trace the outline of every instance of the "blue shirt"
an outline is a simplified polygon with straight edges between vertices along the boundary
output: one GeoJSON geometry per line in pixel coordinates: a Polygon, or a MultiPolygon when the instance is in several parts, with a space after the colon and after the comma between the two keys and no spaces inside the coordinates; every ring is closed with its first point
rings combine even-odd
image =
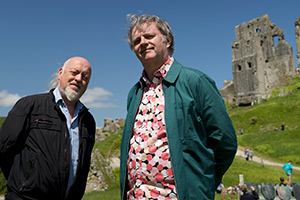
{"type": "Polygon", "coordinates": [[[292,172],[292,164],[288,163],[286,163],[286,164],[281,167],[285,170],[285,171],[287,174],[291,174],[292,172]]]}
{"type": "Polygon", "coordinates": [[[62,98],[58,88],[56,88],[53,92],[53,93],[55,97],[55,101],[65,116],[67,120],[67,125],[70,137],[70,150],[71,154],[70,165],[70,170],[68,183],[67,190],[68,191],[74,180],[77,168],[78,161],[79,141],[79,136],[78,119],[78,115],[83,108],[83,105],[79,100],[76,104],[76,106],[74,112],[72,121],[70,120],[69,113],[68,109],[62,98]]]}

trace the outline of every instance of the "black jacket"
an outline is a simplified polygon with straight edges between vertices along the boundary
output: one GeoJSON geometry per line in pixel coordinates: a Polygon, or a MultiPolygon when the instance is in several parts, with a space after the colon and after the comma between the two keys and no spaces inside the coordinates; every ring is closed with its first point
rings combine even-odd
{"type": "Polygon", "coordinates": [[[80,140],[79,149],[79,161],[74,183],[66,195],[70,164],[70,140],[65,117],[55,102],[53,90],[48,93],[35,95],[22,98],[15,105],[9,113],[0,130],[0,166],[7,180],[7,187],[8,191],[6,197],[8,199],[54,200],[59,200],[68,199],[72,200],[81,199],[84,193],[90,164],[91,155],[95,139],[95,120],[86,107],[79,115],[79,136],[80,140]]]}
{"type": "Polygon", "coordinates": [[[255,192],[257,191],[252,191],[252,194],[248,193],[242,195],[240,199],[241,200],[254,200],[259,199],[259,197],[257,193],[255,192]]]}

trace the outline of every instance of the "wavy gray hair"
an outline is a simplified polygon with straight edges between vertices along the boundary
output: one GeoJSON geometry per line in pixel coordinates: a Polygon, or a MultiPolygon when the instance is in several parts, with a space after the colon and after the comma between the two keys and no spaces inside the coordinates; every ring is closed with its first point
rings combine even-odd
{"type": "MultiPolygon", "coordinates": [[[[52,77],[52,80],[49,82],[48,87],[50,89],[56,88],[59,82],[58,77],[58,72],[54,73],[51,77],[52,77]]],[[[68,61],[65,61],[62,67],[64,70],[65,66],[70,59],[66,60],[68,61]]]]}
{"type": "Polygon", "coordinates": [[[166,21],[162,19],[157,16],[153,15],[147,15],[145,14],[140,16],[133,14],[129,14],[128,13],[127,18],[130,23],[128,29],[128,33],[127,40],[129,44],[131,50],[133,50],[134,46],[132,39],[132,31],[135,26],[137,29],[141,29],[143,24],[146,23],[155,22],[158,29],[159,29],[163,36],[164,40],[164,42],[167,42],[168,39],[172,40],[170,41],[169,54],[172,55],[174,51],[174,38],[171,29],[169,25],[166,21]]]}

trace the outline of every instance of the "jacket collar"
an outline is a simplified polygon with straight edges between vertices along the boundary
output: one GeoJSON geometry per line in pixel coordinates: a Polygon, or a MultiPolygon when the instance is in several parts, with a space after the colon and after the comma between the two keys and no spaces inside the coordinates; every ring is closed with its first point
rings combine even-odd
{"type": "MultiPolygon", "coordinates": [[[[164,81],[166,81],[172,84],[173,83],[174,83],[179,75],[181,70],[182,70],[182,65],[174,59],[174,61],[172,65],[171,66],[171,67],[166,76],[164,79],[164,81]]],[[[146,84],[142,77],[141,77],[139,81],[140,82],[139,87],[144,87],[146,84]]]]}
{"type": "Polygon", "coordinates": [[[174,58],[174,61],[164,80],[170,83],[174,83],[179,75],[181,70],[182,70],[182,67],[180,63],[178,63],[174,58]]]}

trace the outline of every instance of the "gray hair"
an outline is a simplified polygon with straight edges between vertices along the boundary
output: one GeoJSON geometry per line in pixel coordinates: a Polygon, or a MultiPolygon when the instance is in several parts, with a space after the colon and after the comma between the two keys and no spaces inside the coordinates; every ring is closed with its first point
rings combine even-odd
{"type": "Polygon", "coordinates": [[[167,42],[168,38],[172,41],[170,41],[170,46],[168,50],[169,50],[169,54],[172,55],[174,51],[174,38],[171,29],[169,25],[166,21],[162,19],[157,16],[153,15],[147,15],[145,14],[140,16],[133,14],[129,14],[128,13],[127,18],[130,23],[128,29],[128,33],[127,40],[129,44],[131,50],[133,50],[134,46],[132,39],[132,31],[135,26],[137,29],[141,29],[143,24],[146,23],[155,22],[157,27],[160,31],[163,36],[164,42],[167,42]]]}
{"type": "MultiPolygon", "coordinates": [[[[58,77],[58,72],[55,73],[51,76],[52,78],[53,79],[49,82],[48,87],[50,89],[56,88],[57,87],[59,82],[58,77]]],[[[66,61],[65,62],[62,67],[63,70],[65,68],[65,66],[70,59],[69,59],[66,61]]]]}
{"type": "Polygon", "coordinates": [[[54,73],[51,77],[53,77],[51,81],[49,82],[48,87],[49,89],[53,89],[57,87],[59,81],[58,78],[58,72],[54,73]]]}

